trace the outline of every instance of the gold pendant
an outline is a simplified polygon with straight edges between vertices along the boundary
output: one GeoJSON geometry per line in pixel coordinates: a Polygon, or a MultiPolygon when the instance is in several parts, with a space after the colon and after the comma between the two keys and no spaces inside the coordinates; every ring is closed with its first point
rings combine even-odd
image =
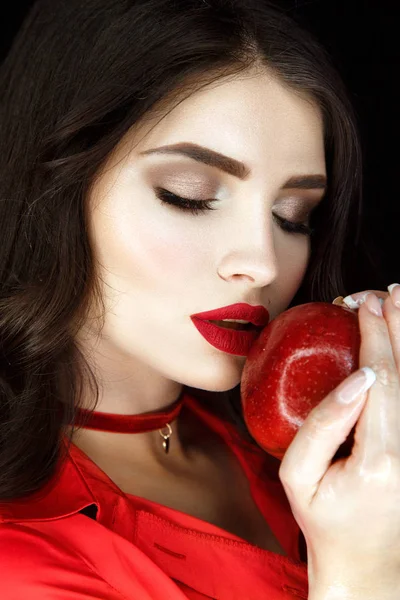
{"type": "Polygon", "coordinates": [[[163,436],[163,447],[166,454],[168,454],[169,450],[170,443],[170,439],[169,439],[172,433],[172,429],[170,425],[168,424],[167,423],[166,428],[168,428],[168,433],[163,433],[163,430],[158,430],[162,438],[163,436]]]}

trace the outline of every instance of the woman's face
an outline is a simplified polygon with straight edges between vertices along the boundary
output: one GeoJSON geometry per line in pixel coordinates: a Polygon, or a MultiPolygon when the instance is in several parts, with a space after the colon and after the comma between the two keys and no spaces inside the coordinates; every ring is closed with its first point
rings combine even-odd
{"type": "Polygon", "coordinates": [[[100,368],[118,377],[121,396],[152,389],[161,393],[168,381],[212,391],[227,391],[239,383],[246,357],[227,353],[212,346],[197,330],[190,315],[241,302],[266,307],[272,320],[288,306],[300,285],[306,270],[310,251],[309,236],[284,231],[277,217],[299,223],[307,223],[311,212],[324,196],[323,188],[297,189],[290,179],[326,175],[321,113],[312,103],[289,91],[266,73],[222,81],[189,97],[155,126],[151,122],[136,128],[125,137],[101,174],[90,196],[90,234],[95,255],[100,265],[103,291],[107,309],[105,326],[95,344],[88,328],[85,334],[100,368]],[[243,164],[241,177],[177,153],[155,153],[154,149],[178,144],[194,144],[243,164]],[[174,194],[195,200],[212,200],[213,209],[195,214],[164,203],[156,195],[156,188],[162,188],[174,194]]]}

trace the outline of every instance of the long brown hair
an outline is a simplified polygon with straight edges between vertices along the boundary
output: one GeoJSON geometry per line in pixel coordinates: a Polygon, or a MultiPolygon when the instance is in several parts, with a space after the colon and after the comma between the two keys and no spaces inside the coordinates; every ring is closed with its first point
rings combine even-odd
{"type": "MultiPolygon", "coordinates": [[[[323,48],[280,9],[268,0],[166,0],[38,0],[32,7],[0,69],[0,215],[1,233],[0,256],[0,501],[33,493],[52,477],[61,447],[61,432],[73,422],[86,377],[94,394],[93,410],[99,397],[96,379],[74,341],[94,299],[104,312],[95,261],[87,234],[86,198],[96,175],[124,134],[151,111],[162,117],[184,98],[222,76],[239,74],[257,64],[266,66],[290,89],[306,95],[318,105],[323,113],[329,191],[314,215],[310,262],[303,283],[291,305],[311,301],[329,301],[346,291],[342,277],[343,262],[358,223],[361,204],[361,151],[353,111],[341,80],[323,48]]],[[[238,386],[231,391],[217,394],[246,435],[238,386]]],[[[214,394],[200,391],[204,400],[214,394]]]]}

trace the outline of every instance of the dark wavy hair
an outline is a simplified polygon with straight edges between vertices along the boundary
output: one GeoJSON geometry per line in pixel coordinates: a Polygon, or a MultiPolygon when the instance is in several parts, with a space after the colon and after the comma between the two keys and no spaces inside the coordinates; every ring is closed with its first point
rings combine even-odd
{"type": "MultiPolygon", "coordinates": [[[[265,0],[55,0],[38,0],[31,8],[0,69],[0,487],[0,500],[9,500],[35,492],[53,476],[67,425],[74,425],[76,408],[81,404],[83,383],[87,381],[94,394],[93,410],[98,402],[98,382],[75,342],[76,335],[85,322],[93,300],[104,314],[95,259],[88,238],[86,199],[97,174],[115,147],[132,126],[148,114],[161,119],[176,105],[196,91],[227,75],[238,75],[255,65],[268,68],[284,86],[313,100],[322,110],[329,189],[325,198],[313,214],[314,235],[311,240],[311,255],[306,275],[291,305],[313,301],[332,301],[335,296],[347,293],[343,279],[344,261],[360,219],[362,155],[354,112],[341,80],[324,49],[277,5],[265,0]]],[[[214,409],[224,405],[246,439],[253,441],[246,428],[240,406],[240,385],[228,392],[219,393],[189,388],[214,409]]]]}

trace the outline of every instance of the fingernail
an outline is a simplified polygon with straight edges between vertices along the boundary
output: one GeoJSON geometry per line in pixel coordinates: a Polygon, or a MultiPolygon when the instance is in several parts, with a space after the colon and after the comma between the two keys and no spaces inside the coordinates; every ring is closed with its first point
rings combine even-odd
{"type": "Polygon", "coordinates": [[[372,293],[368,293],[365,302],[369,312],[379,317],[383,317],[382,306],[378,299],[376,295],[372,293]]]}
{"type": "MultiPolygon", "coordinates": [[[[346,296],[343,301],[349,308],[353,309],[357,309],[365,302],[367,295],[372,292],[361,292],[346,296]]],[[[384,303],[384,299],[376,297],[382,307],[384,303]]]]}
{"type": "Polygon", "coordinates": [[[388,286],[388,290],[392,299],[393,303],[396,307],[400,308],[400,284],[395,283],[388,286]]]}
{"type": "Polygon", "coordinates": [[[370,367],[362,367],[354,377],[344,383],[342,387],[339,388],[336,398],[339,403],[344,404],[349,404],[357,400],[360,394],[365,392],[373,385],[376,380],[376,374],[370,367]]]}

